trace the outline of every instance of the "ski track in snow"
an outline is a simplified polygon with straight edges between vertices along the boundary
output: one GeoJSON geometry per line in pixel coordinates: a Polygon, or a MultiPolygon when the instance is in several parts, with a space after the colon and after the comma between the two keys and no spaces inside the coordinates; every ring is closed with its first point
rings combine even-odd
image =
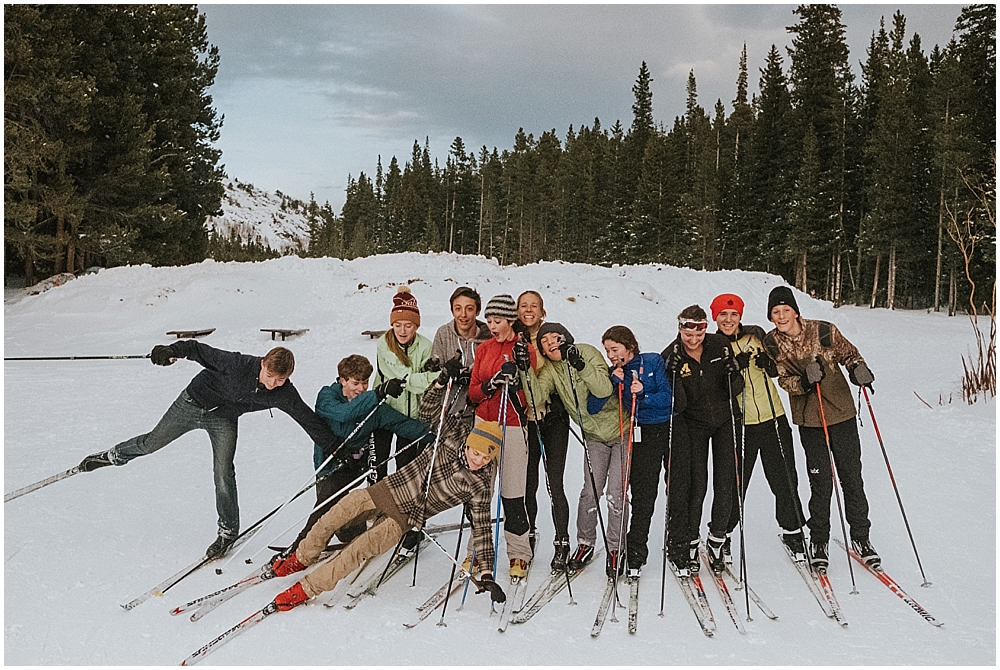
{"type": "MultiPolygon", "coordinates": [[[[890,574],[945,627],[932,628],[874,578],[853,566],[859,594],[852,596],[847,557],[834,551],[829,572],[850,627],[843,629],[825,618],[777,544],[772,499],[759,465],[747,496],[745,527],[750,583],[780,618],[770,622],[755,607],[744,637],[726,619],[717,593],[707,593],[720,625],[713,639],[705,638],[669,574],[663,619],[659,612],[663,492],[650,531],[650,561],[644,569],[637,634],[629,637],[624,612],[593,641],[588,634],[605,580],[602,569],[587,571],[573,582],[574,608],[564,592],[529,622],[498,634],[487,596],[470,594],[464,610],[449,602],[446,627],[436,627],[439,611],[414,630],[403,629],[421,602],[446,579],[451,565],[432,547],[421,557],[417,588],[411,588],[412,571],[401,574],[353,611],[309,605],[269,619],[212,654],[205,664],[317,665],[548,664],[611,665],[827,665],[995,665],[995,490],[996,410],[994,401],[968,406],[959,401],[960,358],[975,342],[967,318],[833,306],[796,293],[804,317],[832,320],[859,348],[877,377],[873,405],[931,588],[924,589],[866,409],[861,405],[864,476],[871,507],[872,538],[890,574]],[[935,407],[929,410],[913,395],[914,390],[935,407]],[[955,401],[938,407],[939,393],[955,401]]],[[[675,315],[692,302],[707,305],[718,292],[737,292],[746,302],[745,323],[766,326],[766,294],[782,280],[771,275],[738,271],[707,272],[661,266],[607,268],[555,262],[505,268],[486,258],[439,254],[403,254],[354,260],[282,258],[261,263],[203,263],[179,268],[127,267],[105,270],[32,297],[5,296],[5,356],[145,354],[172,329],[218,328],[204,343],[262,356],[273,344],[260,328],[310,328],[308,334],[285,342],[298,358],[293,381],[308,404],[336,375],[336,363],[351,352],[374,358],[376,344],[360,331],[386,328],[395,284],[407,282],[418,300],[426,338],[450,318],[447,298],[459,284],[473,285],[484,298],[533,288],[544,295],[549,321],[563,322],[580,341],[597,345],[605,328],[620,322],[634,329],[643,351],[659,351],[676,336],[675,315]]],[[[220,576],[203,569],[167,593],[127,613],[119,606],[199,556],[216,534],[210,448],[204,433],[191,433],[162,451],[121,468],[76,476],[5,505],[5,664],[175,664],[293,583],[279,579],[243,593],[196,623],[166,614],[170,608],[238,580],[250,570],[242,558],[297,531],[313,500],[309,493],[279,515],[220,576]]],[[[200,367],[188,361],[158,369],[145,360],[5,362],[5,492],[76,465],[82,457],[149,430],[200,367]]],[[[288,416],[261,412],[242,417],[237,463],[243,524],[247,526],[310,481],[312,444],[288,416]]],[[[551,559],[552,525],[544,484],[539,489],[539,565],[551,559]]],[[[583,470],[582,451],[572,445],[565,480],[573,518],[583,470]]],[[[809,498],[804,459],[795,436],[802,502],[809,498]]],[[[744,594],[732,593],[745,620],[744,594]]],[[[452,552],[456,536],[448,534],[441,541],[452,552]]],[[[534,570],[530,591],[547,571],[534,570]]],[[[455,509],[434,522],[458,520],[455,509]]],[[[256,566],[271,555],[266,548],[255,559],[256,566]]]]}

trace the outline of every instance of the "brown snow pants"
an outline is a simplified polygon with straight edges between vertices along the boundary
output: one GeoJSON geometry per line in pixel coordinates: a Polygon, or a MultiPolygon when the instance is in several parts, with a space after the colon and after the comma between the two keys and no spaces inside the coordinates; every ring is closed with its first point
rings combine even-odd
{"type": "Polygon", "coordinates": [[[311,597],[333,589],[339,581],[358,568],[365,559],[378,556],[393,548],[403,535],[403,531],[395,520],[383,515],[377,510],[366,488],[351,492],[318,520],[296,550],[297,558],[306,566],[315,562],[334,534],[344,526],[374,519],[374,525],[350,543],[345,549],[325,561],[301,581],[304,591],[311,597]]]}

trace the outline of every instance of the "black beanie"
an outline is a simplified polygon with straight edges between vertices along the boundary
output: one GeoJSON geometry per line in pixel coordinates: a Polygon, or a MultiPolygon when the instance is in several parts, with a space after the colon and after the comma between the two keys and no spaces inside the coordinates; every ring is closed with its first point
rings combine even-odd
{"type": "Polygon", "coordinates": [[[788,286],[778,286],[771,291],[768,298],[768,310],[767,317],[769,321],[774,321],[771,317],[771,313],[774,307],[780,305],[786,305],[790,307],[799,315],[800,311],[792,291],[788,286]]]}
{"type": "Polygon", "coordinates": [[[536,346],[538,351],[548,358],[545,354],[541,345],[541,340],[544,335],[550,333],[556,333],[562,336],[566,343],[570,344],[574,343],[574,339],[572,335],[562,324],[554,322],[544,322],[540,327],[536,336],[536,346]]]}

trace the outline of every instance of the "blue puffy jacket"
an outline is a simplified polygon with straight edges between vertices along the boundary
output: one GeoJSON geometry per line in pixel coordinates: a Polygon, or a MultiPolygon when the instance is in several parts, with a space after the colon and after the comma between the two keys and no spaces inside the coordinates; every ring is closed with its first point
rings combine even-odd
{"type": "Polygon", "coordinates": [[[636,416],[638,425],[649,425],[669,422],[671,409],[677,414],[682,408],[678,407],[672,408],[673,395],[662,356],[655,353],[642,353],[634,357],[624,366],[625,376],[624,382],[612,375],[613,367],[609,367],[609,374],[614,387],[614,394],[616,397],[621,386],[623,412],[631,414],[631,385],[634,373],[639,376],[639,380],[643,385],[643,392],[637,396],[636,416]]]}

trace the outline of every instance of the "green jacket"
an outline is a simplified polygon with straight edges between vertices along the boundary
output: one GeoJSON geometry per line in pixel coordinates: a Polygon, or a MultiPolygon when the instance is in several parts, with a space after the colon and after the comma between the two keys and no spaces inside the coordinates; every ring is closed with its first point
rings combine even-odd
{"type": "Polygon", "coordinates": [[[536,375],[534,370],[528,370],[526,381],[531,384],[536,403],[556,392],[564,404],[571,419],[578,423],[582,414],[584,438],[604,442],[620,438],[619,413],[619,402],[613,391],[604,356],[594,346],[582,343],[576,345],[585,362],[584,370],[578,372],[565,361],[548,360],[536,375]],[[581,413],[577,413],[577,404],[567,371],[572,375],[581,413]],[[589,412],[596,406],[600,406],[599,411],[589,412]]]}
{"type": "Polygon", "coordinates": [[[390,379],[407,377],[403,393],[397,398],[389,398],[386,404],[409,418],[417,418],[422,394],[434,380],[439,376],[439,372],[421,372],[424,365],[431,357],[432,342],[425,337],[417,333],[407,349],[411,364],[408,368],[389,349],[384,336],[378,340],[377,347],[375,382],[375,387],[390,379]]]}

